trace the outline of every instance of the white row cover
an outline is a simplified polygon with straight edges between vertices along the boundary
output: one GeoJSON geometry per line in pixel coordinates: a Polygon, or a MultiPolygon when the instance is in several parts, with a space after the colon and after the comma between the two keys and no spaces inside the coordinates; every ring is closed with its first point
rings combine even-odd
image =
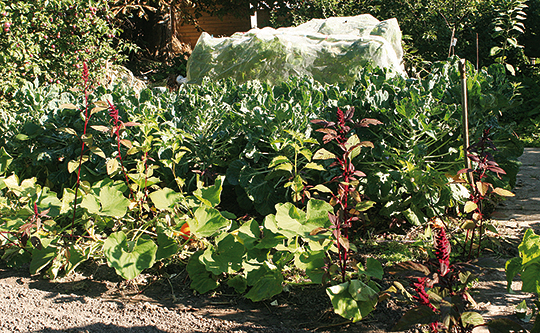
{"type": "Polygon", "coordinates": [[[368,64],[376,67],[389,68],[392,72],[405,76],[402,64],[403,51],[401,46],[402,36],[396,19],[380,21],[368,14],[351,17],[334,17],[326,19],[315,19],[296,27],[253,29],[245,33],[236,33],[230,37],[215,38],[203,32],[188,61],[187,70],[187,80],[192,83],[200,83],[205,76],[215,79],[233,77],[240,83],[250,80],[258,80],[273,83],[285,80],[291,76],[312,77],[320,82],[353,84],[360,69],[368,64]]]}

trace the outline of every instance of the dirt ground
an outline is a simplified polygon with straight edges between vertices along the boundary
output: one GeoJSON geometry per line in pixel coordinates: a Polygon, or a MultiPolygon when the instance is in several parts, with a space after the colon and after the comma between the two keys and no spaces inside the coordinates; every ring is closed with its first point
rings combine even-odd
{"type": "MultiPolygon", "coordinates": [[[[122,281],[109,266],[92,263],[85,266],[81,272],[61,280],[51,281],[29,275],[27,266],[17,269],[0,269],[0,332],[240,332],[365,332],[376,333],[389,331],[406,310],[406,304],[393,299],[380,303],[369,317],[358,323],[351,324],[333,313],[332,308],[323,288],[319,286],[293,287],[268,301],[254,303],[229,290],[224,289],[213,294],[199,295],[190,290],[187,275],[180,266],[167,268],[168,278],[159,278],[154,275],[142,275],[134,282],[122,281]]],[[[514,307],[524,299],[531,303],[533,295],[520,293],[507,293],[504,265],[509,257],[517,254],[516,248],[526,228],[534,228],[540,234],[540,149],[527,149],[521,159],[522,165],[515,191],[516,196],[498,207],[494,218],[501,236],[501,251],[494,250],[492,254],[472,263],[480,273],[480,278],[472,293],[477,303],[476,309],[487,320],[504,317],[519,321],[514,312],[514,307]]],[[[513,283],[514,290],[520,290],[519,280],[513,283]]],[[[476,328],[477,333],[488,331],[483,328],[476,328]]],[[[521,322],[527,329],[531,324],[521,322]]]]}

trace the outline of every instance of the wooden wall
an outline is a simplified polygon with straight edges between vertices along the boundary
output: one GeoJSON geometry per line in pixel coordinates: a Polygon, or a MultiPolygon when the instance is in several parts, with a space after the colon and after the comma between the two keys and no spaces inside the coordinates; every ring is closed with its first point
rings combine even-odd
{"type": "MultiPolygon", "coordinates": [[[[198,19],[199,25],[202,30],[216,37],[230,36],[236,32],[245,32],[251,29],[251,20],[249,15],[247,14],[243,17],[236,17],[232,15],[222,17],[222,19],[205,14],[198,19]]],[[[178,20],[176,27],[176,36],[180,42],[188,44],[193,48],[194,48],[202,31],[197,30],[195,26],[191,25],[182,25],[178,20]]]]}

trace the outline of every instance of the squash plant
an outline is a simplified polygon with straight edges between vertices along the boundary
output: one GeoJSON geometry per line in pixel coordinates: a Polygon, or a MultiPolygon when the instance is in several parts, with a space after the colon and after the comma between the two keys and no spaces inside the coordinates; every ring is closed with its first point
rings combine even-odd
{"type": "MultiPolygon", "coordinates": [[[[520,275],[521,279],[523,282],[521,291],[536,294],[537,298],[540,295],[540,236],[535,233],[532,229],[527,229],[523,237],[522,241],[518,247],[519,253],[519,257],[513,258],[507,261],[505,266],[508,292],[512,292],[511,285],[515,276],[520,275]]],[[[540,322],[536,316],[534,325],[531,331],[535,333],[540,332],[540,322]]],[[[540,303],[538,299],[534,301],[537,310],[540,309],[540,303]]]]}

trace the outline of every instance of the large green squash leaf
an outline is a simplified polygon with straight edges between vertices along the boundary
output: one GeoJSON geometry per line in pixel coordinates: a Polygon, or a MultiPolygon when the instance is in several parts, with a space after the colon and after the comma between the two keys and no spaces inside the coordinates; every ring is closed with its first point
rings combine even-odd
{"type": "Polygon", "coordinates": [[[359,271],[359,275],[360,273],[365,274],[369,277],[378,279],[382,279],[383,277],[384,271],[382,266],[380,262],[374,258],[368,257],[366,263],[366,268],[364,269],[361,264],[358,264],[359,271]]]}
{"type": "Polygon", "coordinates": [[[297,268],[305,270],[309,278],[315,283],[322,283],[325,272],[325,264],[326,252],[324,251],[306,251],[295,254],[295,258],[294,261],[297,268]]]}
{"type": "Polygon", "coordinates": [[[521,278],[523,282],[522,287],[522,291],[526,292],[535,293],[540,296],[540,263],[535,262],[524,267],[523,271],[521,274],[521,278]]]}
{"type": "Polygon", "coordinates": [[[219,275],[223,273],[233,273],[239,270],[242,265],[242,257],[244,256],[245,250],[244,245],[235,239],[234,235],[224,233],[216,239],[217,246],[208,246],[202,255],[201,254],[200,260],[205,266],[207,271],[209,271],[216,275],[219,275]]]}
{"type": "Polygon", "coordinates": [[[103,186],[98,190],[99,194],[98,196],[91,193],[85,195],[81,203],[81,206],[87,209],[89,213],[119,218],[124,216],[130,203],[128,199],[124,197],[121,191],[112,186],[103,186]]]}
{"type": "Polygon", "coordinates": [[[156,261],[158,261],[172,256],[177,253],[179,247],[176,241],[168,236],[164,233],[160,232],[157,237],[158,247],[156,254],[156,261]]]}
{"type": "Polygon", "coordinates": [[[152,201],[157,209],[162,210],[167,210],[172,211],[175,205],[182,196],[182,195],[169,188],[165,187],[165,188],[155,191],[149,194],[149,196],[152,201]]]}
{"type": "Polygon", "coordinates": [[[186,269],[190,277],[191,281],[190,287],[200,293],[205,293],[218,287],[219,284],[211,273],[206,270],[205,266],[200,261],[200,257],[204,251],[200,250],[191,256],[186,267],[186,269]]]}
{"type": "Polygon", "coordinates": [[[128,241],[126,235],[121,231],[110,234],[103,244],[103,253],[110,267],[115,268],[116,272],[125,279],[130,280],[136,277],[145,269],[152,267],[156,258],[156,253],[158,248],[152,240],[147,238],[141,237],[135,241],[128,241]]]}
{"type": "Polygon", "coordinates": [[[214,185],[207,187],[198,188],[193,194],[198,199],[205,204],[211,207],[216,207],[220,202],[220,198],[222,190],[222,185],[224,178],[223,176],[216,178],[214,185]]]}
{"type": "Polygon", "coordinates": [[[260,277],[256,281],[253,286],[245,296],[247,298],[255,302],[270,298],[282,292],[283,275],[279,270],[275,269],[267,269],[265,273],[260,277]]]}
{"type": "Polygon", "coordinates": [[[41,249],[34,249],[32,253],[32,259],[30,263],[30,274],[36,274],[38,273],[49,264],[52,262],[56,255],[57,248],[48,246],[41,249]]]}
{"type": "Polygon", "coordinates": [[[327,293],[330,298],[334,308],[334,312],[349,320],[356,322],[363,319],[374,309],[378,299],[376,291],[369,286],[358,280],[351,281],[329,287],[326,289],[327,293]]]}
{"type": "Polygon", "coordinates": [[[202,206],[196,209],[194,213],[194,217],[187,220],[190,230],[192,234],[199,238],[210,237],[214,235],[219,231],[228,228],[232,222],[221,215],[221,213],[216,209],[208,207],[202,206]]]}
{"type": "Polygon", "coordinates": [[[540,261],[540,236],[535,234],[532,229],[527,229],[524,236],[522,241],[518,247],[519,252],[522,256],[522,265],[526,265],[530,262],[535,262],[540,261]]]}
{"type": "Polygon", "coordinates": [[[275,226],[268,226],[272,231],[281,233],[289,238],[291,238],[297,235],[306,236],[312,231],[317,228],[329,228],[330,222],[327,214],[333,210],[331,205],[323,201],[312,199],[308,202],[306,212],[299,209],[291,203],[277,204],[275,218],[271,221],[267,222],[275,222],[275,226]]]}

